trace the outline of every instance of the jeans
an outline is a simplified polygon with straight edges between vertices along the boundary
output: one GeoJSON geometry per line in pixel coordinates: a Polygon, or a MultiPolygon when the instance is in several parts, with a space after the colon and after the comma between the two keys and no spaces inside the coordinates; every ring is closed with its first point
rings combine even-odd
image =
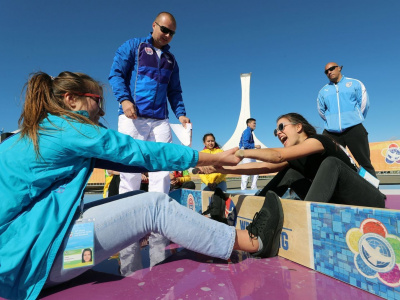
{"type": "MultiPolygon", "coordinates": [[[[234,245],[236,233],[235,228],[205,217],[183,206],[163,193],[153,192],[146,193],[135,191],[89,203],[89,208],[84,211],[83,218],[95,218],[95,231],[94,262],[97,264],[124,248],[139,240],[151,232],[160,233],[168,239],[190,250],[214,257],[225,259],[230,257],[234,245]]],[[[63,270],[63,254],[73,223],[59,250],[47,280],[46,286],[58,284],[71,279],[91,268],[89,267],[63,270]]]]}

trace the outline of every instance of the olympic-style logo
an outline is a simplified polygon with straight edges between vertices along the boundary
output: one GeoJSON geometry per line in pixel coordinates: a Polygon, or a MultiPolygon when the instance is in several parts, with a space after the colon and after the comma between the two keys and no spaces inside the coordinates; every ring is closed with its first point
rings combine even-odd
{"type": "Polygon", "coordinates": [[[368,278],[377,278],[387,286],[396,287],[400,286],[400,238],[394,235],[389,234],[385,226],[380,221],[370,218],[365,220],[361,223],[360,228],[353,228],[348,231],[346,235],[346,241],[349,248],[355,255],[354,258],[354,262],[357,269],[362,275],[368,278]]]}
{"type": "Polygon", "coordinates": [[[396,143],[392,143],[386,148],[382,149],[381,153],[384,158],[385,156],[385,161],[387,164],[391,164],[395,163],[400,164],[400,148],[396,143]]]}

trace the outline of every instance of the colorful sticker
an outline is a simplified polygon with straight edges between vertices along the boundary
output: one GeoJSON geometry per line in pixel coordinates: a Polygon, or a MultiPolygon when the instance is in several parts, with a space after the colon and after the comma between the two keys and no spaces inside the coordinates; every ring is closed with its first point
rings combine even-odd
{"type": "Polygon", "coordinates": [[[368,278],[377,278],[384,284],[388,286],[395,287],[400,286],[400,270],[399,266],[400,262],[400,238],[394,235],[389,234],[385,226],[380,221],[370,218],[365,220],[361,223],[360,228],[353,228],[348,231],[346,235],[346,241],[349,248],[355,255],[354,258],[354,262],[357,269],[362,275],[368,278]]]}

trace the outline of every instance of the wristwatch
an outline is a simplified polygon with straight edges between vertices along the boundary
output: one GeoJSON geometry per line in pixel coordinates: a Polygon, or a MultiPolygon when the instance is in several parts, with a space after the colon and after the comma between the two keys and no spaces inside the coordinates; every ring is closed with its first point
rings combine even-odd
{"type": "Polygon", "coordinates": [[[241,150],[236,151],[235,156],[237,157],[244,158],[244,150],[243,149],[239,149],[241,150]]]}

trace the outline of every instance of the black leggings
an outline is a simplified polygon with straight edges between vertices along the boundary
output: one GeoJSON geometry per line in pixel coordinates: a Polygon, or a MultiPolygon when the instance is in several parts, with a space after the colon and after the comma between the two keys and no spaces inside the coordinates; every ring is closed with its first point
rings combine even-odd
{"type": "Polygon", "coordinates": [[[375,171],[370,159],[370,151],[368,137],[368,133],[361,123],[347,129],[341,133],[334,133],[324,130],[323,134],[328,136],[344,147],[348,147],[350,151],[353,155],[358,164],[368,171],[370,174],[376,177],[375,171]]]}
{"type": "Polygon", "coordinates": [[[290,187],[301,199],[305,199],[306,196],[311,186],[312,181],[306,178],[299,172],[294,169],[288,167],[281,171],[273,177],[269,183],[258,193],[258,196],[266,196],[266,193],[270,190],[275,192],[278,196],[282,197],[290,187]]]}
{"type": "Polygon", "coordinates": [[[278,173],[258,195],[263,196],[268,190],[272,190],[280,196],[285,192],[284,188],[292,188],[296,193],[300,197],[306,201],[319,202],[327,202],[339,204],[374,207],[384,208],[386,196],[373,186],[343,162],[337,158],[333,157],[328,157],[322,162],[312,183],[296,170],[288,168],[278,173]]]}

